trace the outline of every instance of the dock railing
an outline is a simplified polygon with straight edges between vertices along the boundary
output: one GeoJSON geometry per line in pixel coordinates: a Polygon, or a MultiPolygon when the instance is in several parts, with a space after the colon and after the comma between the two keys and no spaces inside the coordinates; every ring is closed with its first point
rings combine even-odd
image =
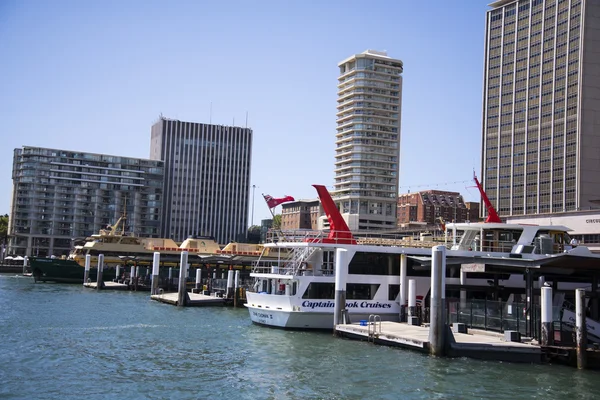
{"type": "MultiPolygon", "coordinates": [[[[455,299],[447,300],[447,319],[448,323],[463,323],[468,327],[472,329],[480,329],[502,333],[505,331],[519,331],[523,337],[540,338],[540,323],[541,321],[539,305],[535,305],[528,311],[526,303],[520,302],[508,302],[488,300],[469,300],[465,302],[455,299]]],[[[559,315],[561,310],[557,307],[553,312],[555,322],[560,320],[559,315]]]]}

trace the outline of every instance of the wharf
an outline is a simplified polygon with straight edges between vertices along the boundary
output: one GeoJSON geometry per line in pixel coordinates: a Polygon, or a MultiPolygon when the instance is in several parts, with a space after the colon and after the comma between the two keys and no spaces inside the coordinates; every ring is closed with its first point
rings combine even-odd
{"type": "MultiPolygon", "coordinates": [[[[194,293],[186,292],[187,297],[185,307],[210,306],[220,306],[225,305],[225,299],[221,297],[206,295],[198,293],[194,293]]],[[[151,299],[164,303],[175,305],[177,305],[179,293],[175,292],[173,293],[167,293],[155,295],[151,295],[151,299]]]]}
{"type": "MultiPolygon", "coordinates": [[[[128,290],[129,286],[126,284],[109,281],[105,281],[102,289],[105,290],[128,290]]],[[[97,282],[88,282],[83,284],[83,286],[88,288],[97,289],[97,282]]]]}
{"type": "MultiPolygon", "coordinates": [[[[465,357],[500,361],[534,363],[540,363],[544,360],[542,350],[539,345],[519,342],[505,342],[502,335],[483,331],[473,330],[466,334],[453,332],[447,327],[446,334],[448,335],[446,355],[452,357],[465,357]]],[[[339,335],[350,339],[371,341],[376,344],[407,348],[429,353],[429,326],[415,326],[404,323],[382,321],[374,326],[371,321],[366,327],[359,324],[345,324],[337,325],[335,330],[339,335]]]]}

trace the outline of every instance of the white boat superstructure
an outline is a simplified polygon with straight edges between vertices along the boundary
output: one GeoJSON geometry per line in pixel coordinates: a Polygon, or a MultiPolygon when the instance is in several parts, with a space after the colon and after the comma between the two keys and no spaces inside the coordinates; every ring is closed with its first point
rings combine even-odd
{"type": "MultiPolygon", "coordinates": [[[[406,257],[406,277],[416,281],[417,307],[424,304],[430,289],[430,276],[431,248],[413,248],[385,239],[384,245],[368,244],[352,236],[335,207],[331,207],[329,195],[324,187],[315,186],[330,222],[331,230],[327,233],[306,231],[282,234],[270,243],[265,244],[273,256],[279,248],[286,254],[275,261],[264,262],[259,259],[250,276],[256,278],[253,290],[246,291],[247,305],[253,322],[274,327],[301,329],[311,328],[328,329],[333,327],[334,299],[335,287],[336,249],[346,249],[350,257],[346,278],[346,314],[352,323],[368,319],[372,313],[384,320],[398,321],[400,314],[400,272],[401,256],[406,257]]],[[[570,262],[590,261],[600,265],[600,257],[591,253],[589,249],[572,242],[568,234],[569,229],[563,226],[542,226],[495,223],[446,224],[447,263],[454,267],[446,269],[446,287],[484,287],[490,284],[489,276],[495,266],[510,268],[515,272],[495,274],[494,285],[505,288],[523,289],[525,285],[524,272],[537,269],[546,264],[553,266],[570,262]]],[[[581,284],[560,284],[559,289],[581,288],[581,284]]],[[[439,244],[431,241],[431,246],[439,244]]]]}

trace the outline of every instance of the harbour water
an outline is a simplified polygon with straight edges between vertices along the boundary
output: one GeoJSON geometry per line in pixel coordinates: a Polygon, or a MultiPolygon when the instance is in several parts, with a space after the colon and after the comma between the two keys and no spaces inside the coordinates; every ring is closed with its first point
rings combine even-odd
{"type": "Polygon", "coordinates": [[[463,359],[436,358],[414,352],[335,338],[328,332],[283,331],[251,325],[246,309],[218,308],[179,308],[151,301],[147,292],[97,291],[84,288],[79,285],[34,283],[32,278],[0,273],[0,399],[7,399],[239,399],[574,399],[594,399],[600,395],[600,375],[594,371],[581,371],[563,366],[525,365],[463,359]]]}

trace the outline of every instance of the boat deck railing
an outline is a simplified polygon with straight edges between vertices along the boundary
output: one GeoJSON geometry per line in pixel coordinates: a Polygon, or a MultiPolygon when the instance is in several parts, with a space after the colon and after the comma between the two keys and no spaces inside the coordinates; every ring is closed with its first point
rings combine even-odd
{"type": "Polygon", "coordinates": [[[443,234],[435,236],[429,236],[421,238],[420,234],[416,234],[397,232],[390,233],[386,232],[362,232],[358,231],[344,232],[337,231],[333,237],[330,237],[330,232],[326,230],[268,230],[266,238],[266,243],[294,242],[313,242],[318,243],[326,239],[328,243],[334,243],[347,244],[350,234],[355,239],[357,244],[364,245],[392,246],[405,247],[423,247],[428,248],[439,245],[445,244],[446,240],[443,234]]]}

